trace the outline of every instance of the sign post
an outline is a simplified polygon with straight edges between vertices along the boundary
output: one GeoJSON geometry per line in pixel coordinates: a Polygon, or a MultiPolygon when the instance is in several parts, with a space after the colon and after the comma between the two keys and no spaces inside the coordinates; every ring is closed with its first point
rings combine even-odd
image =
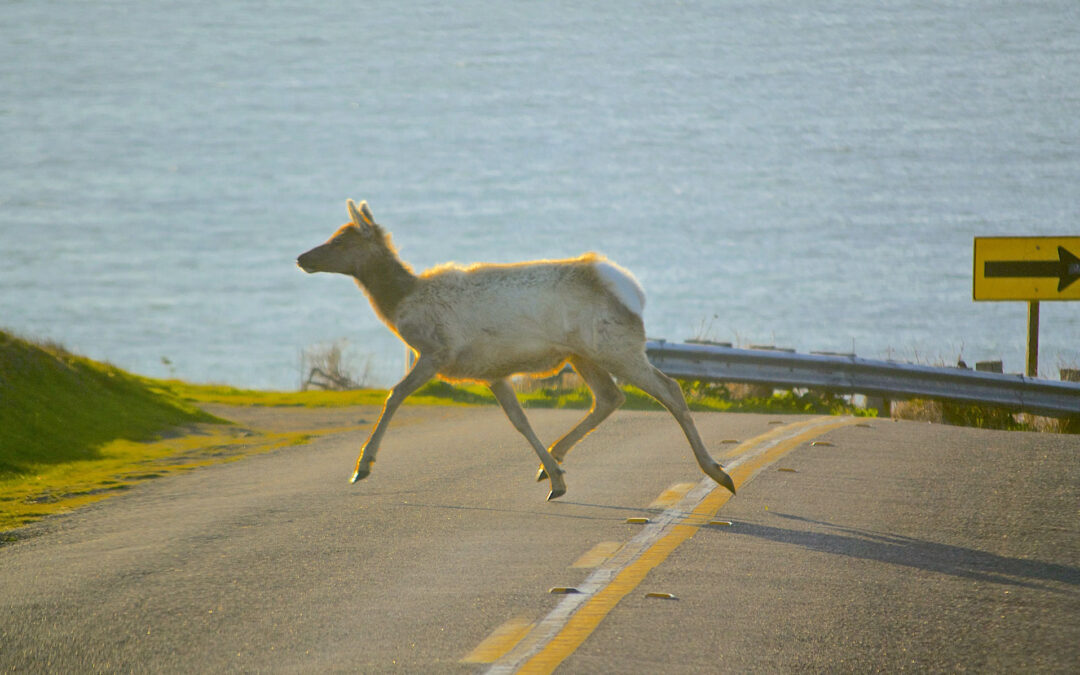
{"type": "Polygon", "coordinates": [[[1038,346],[1039,302],[1043,300],[1059,301],[1080,300],[1080,251],[1080,237],[975,237],[974,242],[973,301],[1000,301],[1019,300],[1028,302],[1028,330],[1026,374],[1036,378],[1038,367],[1038,346]]]}
{"type": "Polygon", "coordinates": [[[1030,377],[1037,377],[1038,373],[1038,345],[1039,323],[1039,301],[1033,300],[1028,302],[1028,329],[1026,363],[1025,374],[1030,377]]]}

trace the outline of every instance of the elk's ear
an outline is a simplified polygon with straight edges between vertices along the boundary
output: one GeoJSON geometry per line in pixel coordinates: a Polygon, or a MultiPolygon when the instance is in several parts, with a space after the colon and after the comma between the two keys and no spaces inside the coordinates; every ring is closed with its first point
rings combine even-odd
{"type": "Polygon", "coordinates": [[[369,225],[375,225],[374,217],[371,211],[366,202],[367,201],[361,201],[360,208],[361,214],[369,225]]]}
{"type": "Polygon", "coordinates": [[[367,205],[366,201],[362,201],[358,207],[352,199],[348,199],[347,205],[352,221],[361,228],[368,227],[376,225],[370,210],[367,205]]]}

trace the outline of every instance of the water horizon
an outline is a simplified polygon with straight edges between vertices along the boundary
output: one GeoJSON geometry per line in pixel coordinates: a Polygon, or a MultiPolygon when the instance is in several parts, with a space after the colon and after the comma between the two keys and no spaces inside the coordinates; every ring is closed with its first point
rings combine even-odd
{"type": "MultiPolygon", "coordinates": [[[[945,365],[1002,359],[1007,373],[1024,371],[1026,303],[971,301],[973,237],[1080,235],[1080,4],[1064,0],[1022,5],[954,0],[890,4],[848,0],[808,9],[778,2],[510,6],[477,0],[450,7],[422,2],[371,2],[358,15],[348,3],[147,4],[124,0],[94,5],[58,0],[0,7],[0,253],[0,326],[142,374],[260,389],[296,389],[302,381],[301,352],[342,339],[356,369],[370,359],[373,384],[389,387],[401,375],[406,348],[381,324],[349,278],[302,274],[293,261],[347,221],[345,199],[366,200],[417,272],[443,262],[507,262],[599,252],[634,272],[646,291],[645,323],[650,338],[698,338],[945,365]]],[[[1080,368],[1080,303],[1041,303],[1040,375],[1056,380],[1058,368],[1080,368]]]]}

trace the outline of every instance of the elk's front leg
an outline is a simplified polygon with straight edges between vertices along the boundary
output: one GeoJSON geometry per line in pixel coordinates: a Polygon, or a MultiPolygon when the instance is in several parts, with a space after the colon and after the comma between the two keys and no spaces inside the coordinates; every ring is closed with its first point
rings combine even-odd
{"type": "Polygon", "coordinates": [[[421,354],[411,370],[398,384],[393,387],[386,401],[376,424],[360,453],[351,481],[354,483],[368,476],[375,459],[381,440],[394,413],[405,399],[437,374],[438,367],[434,360],[421,354]]]}

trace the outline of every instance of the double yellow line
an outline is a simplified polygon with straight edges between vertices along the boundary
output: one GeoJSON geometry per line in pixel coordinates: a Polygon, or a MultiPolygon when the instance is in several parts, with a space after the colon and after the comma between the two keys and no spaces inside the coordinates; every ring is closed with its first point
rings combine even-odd
{"type": "MultiPolygon", "coordinates": [[[[515,632],[516,645],[491,665],[487,673],[551,673],[584,642],[619,601],[638,586],[652,569],[659,565],[681,544],[693,536],[702,525],[706,525],[732,495],[705,477],[700,484],[624,547],[625,551],[594,572],[579,588],[583,594],[569,596],[546,617],[536,624],[520,626],[515,632]]],[[[763,468],[801,444],[832,430],[857,423],[857,418],[818,417],[778,428],[742,443],[725,456],[725,466],[737,487],[741,487],[763,468]]]]}

